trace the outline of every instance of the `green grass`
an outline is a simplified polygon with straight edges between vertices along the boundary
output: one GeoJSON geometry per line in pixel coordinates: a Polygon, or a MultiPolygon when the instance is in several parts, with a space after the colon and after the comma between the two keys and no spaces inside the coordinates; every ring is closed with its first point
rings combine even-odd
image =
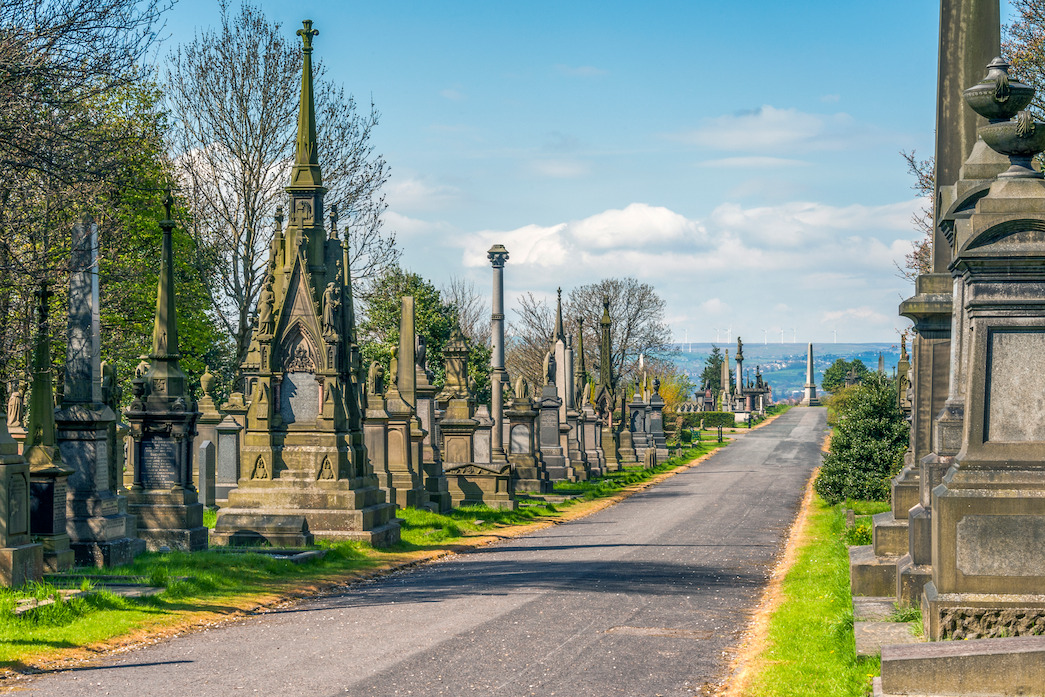
{"type": "Polygon", "coordinates": [[[847,507],[854,509],[854,514],[858,516],[867,515],[872,515],[890,510],[891,508],[891,503],[887,501],[854,500],[850,499],[843,504],[843,508],[847,507]]]}
{"type": "Polygon", "coordinates": [[[745,694],[769,697],[824,695],[857,697],[869,694],[871,677],[880,673],[880,661],[877,657],[867,658],[855,656],[847,550],[843,540],[845,525],[842,506],[829,506],[817,496],[810,512],[808,535],[782,585],[783,601],[769,621],[767,648],[756,660],[755,673],[745,694]]]}
{"type": "MultiPolygon", "coordinates": [[[[577,498],[554,504],[532,500],[513,511],[477,506],[462,507],[441,515],[418,509],[399,510],[402,540],[398,545],[380,550],[356,542],[318,543],[328,554],[299,565],[258,553],[229,554],[221,551],[148,553],[139,556],[132,564],[106,569],[77,570],[92,575],[136,576],[148,584],[166,588],[160,595],[130,600],[102,590],[66,600],[57,595],[54,585],[36,584],[18,589],[0,589],[0,666],[24,669],[28,660],[50,650],[81,647],[124,635],[146,625],[173,621],[177,615],[194,611],[229,612],[263,595],[287,592],[311,581],[344,578],[347,574],[382,566],[411,552],[444,548],[467,535],[560,515],[578,502],[615,494],[623,488],[669,470],[722,445],[717,443],[701,443],[650,471],[634,468],[576,486],[576,491],[559,492],[580,494],[577,498]],[[57,602],[17,616],[13,612],[18,599],[58,597],[57,602]]],[[[89,590],[90,582],[78,583],[75,569],[67,584],[89,590]]],[[[205,511],[204,523],[213,528],[215,511],[205,511]]]]}
{"type": "Polygon", "coordinates": [[[612,495],[631,485],[651,479],[658,474],[669,471],[682,464],[728,444],[728,442],[719,443],[711,441],[694,442],[680,454],[666,460],[653,469],[646,469],[639,465],[627,466],[621,471],[607,473],[604,477],[580,482],[557,482],[554,486],[554,494],[575,495],[581,500],[590,500],[612,495]]]}

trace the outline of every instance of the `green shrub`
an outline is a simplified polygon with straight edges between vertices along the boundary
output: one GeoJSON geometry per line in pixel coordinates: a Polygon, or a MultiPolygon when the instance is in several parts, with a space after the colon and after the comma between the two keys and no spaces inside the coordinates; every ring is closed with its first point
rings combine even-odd
{"type": "Polygon", "coordinates": [[[849,498],[883,501],[888,500],[890,492],[889,480],[901,467],[903,455],[908,446],[909,426],[898,406],[891,380],[876,373],[867,376],[862,384],[849,388],[843,404],[839,405],[838,421],[831,440],[830,451],[825,457],[815,484],[816,491],[828,503],[835,504],[849,498]]]}
{"type": "Polygon", "coordinates": [[[692,433],[688,428],[680,429],[679,439],[682,444],[688,444],[692,442],[692,433]]]}

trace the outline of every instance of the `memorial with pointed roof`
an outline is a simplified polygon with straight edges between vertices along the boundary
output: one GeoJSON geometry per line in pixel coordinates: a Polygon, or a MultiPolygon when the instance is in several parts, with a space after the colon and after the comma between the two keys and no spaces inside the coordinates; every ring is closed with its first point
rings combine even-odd
{"type": "Polygon", "coordinates": [[[356,335],[347,241],[338,238],[336,210],[332,210],[329,232],[323,225],[324,194],[316,134],[311,58],[313,38],[318,34],[308,19],[297,33],[303,39],[303,68],[295,157],[287,190],[290,199],[289,220],[285,231],[277,231],[272,247],[265,287],[259,300],[257,330],[243,368],[251,394],[241,441],[241,474],[237,488],[229,492],[227,507],[220,510],[213,539],[223,543],[266,541],[278,545],[302,545],[315,538],[363,540],[378,545],[394,544],[399,538],[399,528],[366,454],[363,427],[364,400],[361,383],[364,378],[356,335]]]}

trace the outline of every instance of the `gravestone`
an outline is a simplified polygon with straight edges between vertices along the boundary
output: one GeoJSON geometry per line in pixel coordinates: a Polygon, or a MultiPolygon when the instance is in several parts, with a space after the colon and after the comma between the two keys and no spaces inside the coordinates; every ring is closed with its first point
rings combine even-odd
{"type": "Polygon", "coordinates": [[[276,224],[264,285],[259,301],[257,327],[241,367],[250,396],[240,448],[241,470],[237,487],[228,493],[227,505],[219,511],[211,539],[219,544],[264,543],[297,546],[311,543],[313,539],[365,541],[380,547],[399,541],[399,524],[368,459],[364,434],[365,399],[362,388],[365,376],[357,337],[348,240],[340,238],[336,205],[325,216],[323,182],[317,138],[312,76],[313,26],[307,19],[298,33],[303,42],[302,80],[295,151],[287,194],[289,198],[289,223],[284,231],[282,209],[277,209],[276,224]]]}
{"type": "Polygon", "coordinates": [[[438,423],[442,439],[443,471],[446,477],[449,493],[454,506],[483,504],[493,508],[514,509],[517,505],[512,490],[511,466],[508,461],[491,462],[491,433],[493,422],[485,406],[477,413],[475,400],[468,371],[469,348],[460,328],[456,326],[450,340],[444,347],[446,383],[435,399],[446,411],[438,423]]]}
{"type": "Polygon", "coordinates": [[[515,394],[506,413],[509,428],[509,460],[512,466],[514,492],[549,493],[553,490],[537,442],[536,433],[538,412],[529,396],[529,390],[524,380],[520,378],[516,381],[515,394]]]}
{"type": "Polygon", "coordinates": [[[227,500],[228,492],[235,488],[240,477],[240,434],[242,427],[231,415],[227,415],[216,427],[217,437],[217,459],[215,475],[215,501],[222,501],[227,500]]]}
{"type": "Polygon", "coordinates": [[[186,375],[181,369],[176,315],[171,207],[174,199],[168,191],[165,202],[166,218],[159,223],[163,232],[161,258],[152,346],[147,369],[138,371],[132,383],[133,399],[126,413],[133,442],[133,482],[127,492],[128,510],[138,517],[138,535],[152,551],[164,548],[192,551],[207,549],[209,532],[203,525],[203,508],[193,481],[193,440],[198,412],[188,390],[186,375]]]}
{"type": "MultiPolygon", "coordinates": [[[[97,227],[89,218],[74,226],[72,244],[64,392],[61,408],[55,411],[56,437],[63,461],[73,471],[67,480],[67,529],[78,566],[111,566],[130,563],[136,555],[145,550],[145,544],[136,536],[136,519],[126,513],[127,500],[116,492],[123,474],[116,464],[123,459],[116,454],[123,446],[117,442],[116,415],[108,402],[116,400],[116,384],[107,384],[103,395],[103,372],[100,357],[99,286],[97,267],[97,227]]],[[[114,383],[114,376],[110,375],[109,383],[114,383]]]]}
{"type": "Polygon", "coordinates": [[[18,444],[7,431],[7,418],[0,418],[0,586],[17,587],[30,582],[40,582],[43,572],[43,545],[31,541],[30,528],[29,465],[18,452],[18,444]]]}
{"type": "Polygon", "coordinates": [[[216,448],[213,442],[209,440],[203,440],[198,447],[197,462],[200,501],[205,507],[215,505],[215,479],[216,457],[216,448]]]}
{"type": "MultiPolygon", "coordinates": [[[[209,372],[209,367],[205,367],[205,371],[200,380],[201,396],[197,405],[200,415],[197,421],[197,429],[196,442],[201,443],[208,441],[215,446],[215,459],[218,440],[217,426],[225,418],[216,405],[213,392],[216,378],[209,372]]],[[[214,463],[208,470],[208,479],[202,479],[202,463],[197,460],[197,469],[194,475],[194,483],[201,496],[201,502],[206,506],[215,505],[216,475],[216,467],[214,463]],[[205,489],[208,495],[204,497],[205,489]]]]}
{"type": "Polygon", "coordinates": [[[30,467],[30,492],[31,496],[30,529],[33,539],[43,545],[43,565],[46,572],[64,571],[73,565],[74,557],[67,529],[67,479],[74,472],[63,463],[60,450],[56,445],[56,428],[54,414],[54,398],[50,362],[50,343],[48,319],[49,299],[52,294],[46,282],[42,282],[37,293],[37,313],[38,327],[35,345],[29,415],[24,448],[24,456],[30,467]]]}

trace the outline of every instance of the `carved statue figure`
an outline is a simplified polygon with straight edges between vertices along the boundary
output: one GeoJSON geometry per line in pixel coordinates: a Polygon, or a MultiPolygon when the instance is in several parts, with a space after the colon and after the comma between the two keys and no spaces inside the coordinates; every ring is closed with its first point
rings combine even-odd
{"type": "Polygon", "coordinates": [[[521,375],[516,381],[515,390],[515,395],[516,399],[524,399],[529,396],[527,384],[521,375]]]}
{"type": "Polygon", "coordinates": [[[269,276],[267,279],[262,291],[259,302],[258,327],[258,336],[271,336],[274,330],[273,321],[273,316],[274,294],[272,290],[273,277],[269,276]]]}
{"type": "Polygon", "coordinates": [[[555,382],[555,370],[556,372],[555,358],[551,352],[547,352],[544,361],[544,372],[547,386],[555,382]]]}
{"type": "Polygon", "coordinates": [[[336,339],[338,337],[337,330],[337,323],[338,309],[341,303],[337,296],[337,291],[334,283],[332,282],[327,284],[323,294],[323,311],[322,320],[324,336],[328,338],[336,339]]]}
{"type": "Polygon", "coordinates": [[[384,367],[377,361],[373,361],[368,371],[367,384],[367,395],[379,395],[384,394],[384,367]]]}
{"type": "Polygon", "coordinates": [[[390,383],[392,387],[398,388],[398,347],[393,346],[391,351],[390,366],[389,370],[390,378],[390,383]]]}
{"type": "Polygon", "coordinates": [[[20,428],[23,426],[24,414],[24,396],[22,392],[19,388],[19,383],[15,380],[7,405],[7,424],[9,428],[20,428]]]}
{"type": "Polygon", "coordinates": [[[114,367],[107,361],[101,361],[101,383],[102,401],[114,411],[118,413],[118,408],[121,401],[123,390],[119,383],[114,367]]]}

